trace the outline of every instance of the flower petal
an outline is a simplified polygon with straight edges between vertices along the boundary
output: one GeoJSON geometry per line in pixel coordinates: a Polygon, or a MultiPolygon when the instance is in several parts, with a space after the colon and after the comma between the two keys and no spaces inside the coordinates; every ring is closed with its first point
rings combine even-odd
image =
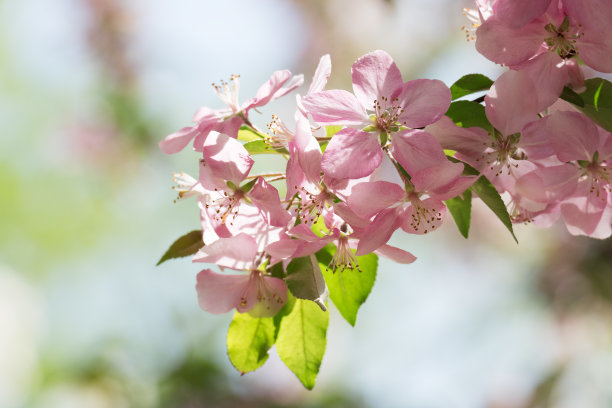
{"type": "Polygon", "coordinates": [[[302,101],[303,106],[312,116],[315,122],[325,125],[337,125],[360,126],[369,123],[369,119],[364,108],[363,108],[354,95],[344,90],[328,90],[311,94],[305,97],[302,101]]]}
{"type": "Polygon", "coordinates": [[[249,293],[250,277],[248,274],[242,275],[227,275],[216,273],[209,269],[205,269],[198,273],[196,288],[199,306],[204,310],[210,313],[217,314],[225,313],[234,308],[250,306],[254,306],[256,298],[249,293]]]}
{"type": "Polygon", "coordinates": [[[401,73],[389,54],[382,50],[378,50],[367,54],[358,59],[352,66],[351,71],[352,75],[353,89],[357,99],[364,108],[371,108],[375,100],[380,100],[383,96],[391,100],[403,84],[401,73]]]}
{"type": "Polygon", "coordinates": [[[443,150],[441,146],[435,138],[429,133],[422,130],[406,130],[393,135],[392,142],[392,155],[411,176],[420,170],[438,165],[447,160],[443,150]]]}
{"type": "Polygon", "coordinates": [[[245,179],[254,163],[248,152],[239,141],[226,135],[215,132],[211,132],[206,140],[204,144],[203,153],[204,159],[211,169],[214,175],[223,179],[231,181],[237,185],[245,179]]]}
{"type": "Polygon", "coordinates": [[[323,155],[321,166],[324,173],[329,176],[334,178],[341,179],[347,178],[354,179],[364,177],[370,175],[380,164],[382,160],[382,151],[377,137],[373,134],[360,131],[350,128],[345,128],[336,134],[329,143],[323,155]]]}
{"type": "Polygon", "coordinates": [[[413,128],[419,128],[430,124],[441,118],[449,108],[451,101],[451,94],[450,90],[441,80],[419,79],[406,82],[402,87],[400,94],[397,96],[399,104],[402,108],[399,118],[399,122],[404,125],[413,128]]]}

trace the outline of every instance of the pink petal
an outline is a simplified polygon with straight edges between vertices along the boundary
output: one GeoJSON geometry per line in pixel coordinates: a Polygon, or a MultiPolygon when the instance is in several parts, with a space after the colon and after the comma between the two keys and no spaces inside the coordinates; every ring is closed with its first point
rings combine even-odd
{"type": "Polygon", "coordinates": [[[416,191],[421,192],[438,192],[453,183],[460,177],[464,169],[464,165],[460,163],[453,163],[446,160],[439,164],[418,171],[413,174],[411,180],[415,187],[416,191]]]}
{"type": "Polygon", "coordinates": [[[345,128],[336,134],[329,143],[323,155],[321,166],[324,173],[329,176],[334,178],[341,179],[347,178],[354,179],[364,177],[369,175],[380,165],[382,158],[382,151],[376,134],[368,133],[349,128],[345,128]]]}
{"type": "Polygon", "coordinates": [[[537,96],[534,84],[527,74],[519,71],[510,70],[501,75],[493,85],[485,97],[485,107],[486,115],[492,125],[504,135],[508,136],[514,133],[521,131],[526,124],[536,120],[539,107],[537,96]]]}
{"type": "Polygon", "coordinates": [[[256,207],[257,206],[265,220],[272,226],[283,227],[287,225],[291,218],[290,214],[285,210],[280,201],[278,190],[273,186],[267,182],[262,177],[258,177],[258,179],[248,195],[248,196],[256,207]]]}
{"type": "Polygon", "coordinates": [[[401,73],[390,55],[380,49],[363,56],[353,63],[351,70],[352,74],[353,89],[356,96],[362,106],[368,109],[372,107],[375,100],[380,100],[383,95],[390,100],[394,97],[396,92],[403,84],[401,73]]]}
{"type": "Polygon", "coordinates": [[[214,175],[223,179],[231,181],[237,185],[245,179],[254,163],[249,154],[240,142],[226,135],[215,132],[211,132],[206,140],[203,150],[204,159],[210,167],[214,175]]]}
{"type": "Polygon", "coordinates": [[[392,155],[411,176],[422,169],[438,165],[447,160],[442,148],[436,139],[429,133],[422,130],[405,130],[393,135],[392,142],[392,155]]]}
{"type": "Polygon", "coordinates": [[[329,54],[326,54],[321,57],[318,65],[316,69],[310,86],[307,94],[311,94],[317,92],[322,91],[327,83],[328,79],[331,74],[331,60],[329,54]]]}
{"type": "Polygon", "coordinates": [[[374,219],[360,234],[360,240],[357,248],[356,255],[360,256],[365,255],[374,251],[385,245],[392,235],[394,231],[398,228],[400,223],[396,209],[389,209],[379,212],[378,214],[374,219]]]}
{"type": "Polygon", "coordinates": [[[590,119],[580,113],[572,112],[562,112],[558,111],[549,116],[546,123],[546,128],[549,140],[559,159],[564,162],[576,160],[591,160],[592,156],[599,146],[599,133],[596,127],[590,119]]]}
{"type": "Polygon", "coordinates": [[[368,182],[360,183],[353,187],[351,194],[348,198],[348,205],[356,214],[364,218],[369,218],[386,208],[400,201],[406,194],[403,188],[397,184],[384,181],[378,181],[374,182],[368,182]]]}
{"type": "Polygon", "coordinates": [[[450,118],[443,116],[440,120],[433,124],[426,127],[426,131],[433,135],[443,148],[454,150],[465,156],[472,158],[469,163],[473,165],[478,163],[473,160],[480,158],[486,146],[484,145],[490,141],[488,133],[483,129],[478,127],[462,128],[453,123],[450,118]]]}
{"type": "Polygon", "coordinates": [[[515,28],[519,28],[525,25],[541,15],[546,11],[551,1],[552,0],[498,0],[493,3],[493,10],[496,18],[502,23],[509,27],[515,28]]]}
{"type": "Polygon", "coordinates": [[[235,236],[227,238],[221,238],[214,242],[201,248],[193,257],[193,262],[214,263],[220,266],[238,270],[250,269],[258,250],[257,244],[252,237],[244,233],[241,233],[235,236]]]}
{"type": "Polygon", "coordinates": [[[217,314],[225,313],[234,308],[238,308],[244,303],[243,308],[247,305],[254,306],[256,299],[256,294],[249,293],[250,276],[248,274],[244,275],[227,275],[216,273],[209,269],[205,269],[198,273],[197,278],[196,290],[198,295],[199,306],[204,310],[210,313],[217,314]]]}
{"type": "Polygon", "coordinates": [[[388,245],[383,245],[373,252],[377,253],[375,254],[381,255],[398,263],[403,264],[409,264],[415,261],[417,258],[412,254],[399,248],[388,245]]]}
{"type": "Polygon", "coordinates": [[[295,143],[298,155],[299,163],[309,181],[316,183],[320,182],[321,174],[321,166],[322,154],[319,144],[313,135],[311,130],[309,121],[304,116],[300,116],[297,121],[295,136],[295,143]]]}
{"type": "Polygon", "coordinates": [[[353,126],[364,125],[370,122],[365,110],[354,95],[344,90],[329,90],[314,93],[309,95],[302,100],[303,105],[313,117],[314,121],[323,125],[344,125],[353,126]]]}
{"type": "Polygon", "coordinates": [[[561,212],[569,232],[573,235],[585,235],[594,238],[604,239],[612,236],[612,208],[606,205],[606,201],[598,198],[594,199],[588,196],[574,198],[565,202],[561,206],[561,212]]]}
{"type": "Polygon", "coordinates": [[[499,64],[506,65],[517,65],[527,60],[536,54],[540,47],[543,41],[549,35],[544,29],[544,24],[538,21],[528,24],[520,29],[512,29],[507,27],[496,18],[493,17],[486,20],[476,31],[476,50],[488,59],[499,64]]]}
{"type": "Polygon", "coordinates": [[[194,138],[200,133],[197,126],[192,126],[188,127],[185,127],[178,131],[169,135],[163,140],[159,142],[159,146],[163,153],[168,154],[173,154],[179,152],[194,138]]]}
{"type": "Polygon", "coordinates": [[[255,97],[244,103],[243,110],[248,110],[252,108],[266,105],[274,97],[276,92],[280,90],[284,84],[288,81],[291,76],[291,72],[288,70],[280,70],[273,73],[268,81],[261,86],[258,90],[255,97]]]}
{"type": "Polygon", "coordinates": [[[402,107],[402,112],[399,117],[399,122],[404,125],[413,128],[419,128],[430,124],[438,120],[445,114],[449,107],[451,102],[451,94],[450,90],[441,80],[419,79],[406,82],[401,89],[401,93],[397,96],[398,100],[398,104],[402,107]]]}

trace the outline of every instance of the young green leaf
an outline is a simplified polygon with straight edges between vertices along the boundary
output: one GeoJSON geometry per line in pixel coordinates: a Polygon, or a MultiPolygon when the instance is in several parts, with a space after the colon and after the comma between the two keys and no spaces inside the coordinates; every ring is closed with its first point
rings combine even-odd
{"type": "Polygon", "coordinates": [[[201,248],[204,246],[201,230],[194,230],[178,238],[163,255],[156,265],[159,265],[167,260],[175,258],[183,257],[194,254],[201,248]]]}
{"type": "Polygon", "coordinates": [[[471,210],[472,192],[468,189],[463,194],[445,201],[445,203],[451,214],[461,234],[466,238],[468,238],[471,218],[471,210]]]}
{"type": "Polygon", "coordinates": [[[506,227],[510,232],[515,241],[519,243],[514,233],[512,223],[506,207],[501,197],[495,188],[487,178],[482,175],[470,188],[494,213],[506,227]]]}
{"type": "Polygon", "coordinates": [[[325,350],[326,344],[326,334],[329,322],[329,313],[322,311],[317,305],[312,302],[297,298],[289,314],[282,317],[276,341],[276,349],[281,360],[297,377],[307,389],[313,389],[316,379],[325,350]]]}
{"type": "Polygon", "coordinates": [[[476,102],[470,101],[456,101],[451,103],[446,115],[453,120],[454,123],[461,127],[473,127],[477,126],[487,130],[492,129],[492,125],[489,122],[486,116],[484,106],[483,106],[476,102]]]}
{"type": "Polygon", "coordinates": [[[230,325],[227,335],[227,341],[228,355],[232,364],[238,370],[243,374],[255,370],[263,365],[268,358],[268,351],[274,343],[275,337],[275,325],[272,317],[262,318],[256,318],[251,316],[247,313],[241,313],[235,312],[234,317],[230,325]]]}
{"type": "Polygon", "coordinates": [[[259,132],[247,125],[243,124],[240,128],[237,135],[237,139],[248,142],[260,140],[265,138],[265,135],[259,132]]]}
{"type": "Polygon", "coordinates": [[[464,76],[458,80],[450,87],[452,98],[454,100],[467,95],[480,91],[488,90],[494,82],[491,79],[481,74],[469,74],[464,76]]]}
{"type": "Polygon", "coordinates": [[[586,89],[580,96],[584,102],[584,107],[577,106],[579,110],[593,120],[597,124],[608,131],[612,132],[612,83],[602,78],[593,78],[585,80],[585,85],[586,89]]]}
{"type": "Polygon", "coordinates": [[[325,302],[328,294],[326,285],[317,260],[314,255],[302,257],[293,259],[286,267],[287,274],[285,281],[289,290],[296,298],[314,301],[324,311],[326,311],[325,302]]]}
{"type": "Polygon", "coordinates": [[[327,137],[331,137],[336,134],[336,133],[342,129],[342,126],[332,125],[328,125],[330,126],[326,126],[326,135],[327,137]]]}
{"type": "Polygon", "coordinates": [[[317,255],[324,277],[329,289],[330,296],[338,310],[351,326],[355,326],[358,311],[360,307],[366,300],[371,291],[375,281],[378,263],[378,258],[376,254],[370,254],[363,256],[356,257],[360,269],[330,270],[327,266],[331,260],[330,248],[326,247],[319,251],[317,255]]]}

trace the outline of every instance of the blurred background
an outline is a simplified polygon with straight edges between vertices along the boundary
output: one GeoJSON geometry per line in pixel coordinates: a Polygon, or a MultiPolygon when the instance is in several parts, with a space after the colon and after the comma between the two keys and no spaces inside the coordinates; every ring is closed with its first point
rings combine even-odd
{"type": "MultiPolygon", "coordinates": [[[[272,72],[281,68],[304,73],[308,85],[320,56],[330,52],[333,68],[328,88],[350,88],[350,65],[358,57],[377,48],[390,52],[407,79],[439,78],[449,85],[466,73],[479,72],[496,78],[500,69],[477,54],[461,27],[468,24],[461,11],[468,1],[444,0],[185,1],[155,0],[0,0],[0,407],[460,407],[464,408],[612,407],[612,243],[568,236],[562,225],[543,232],[532,226],[517,226],[518,246],[489,211],[475,204],[470,240],[463,240],[450,219],[438,233],[420,237],[395,234],[393,243],[414,253],[419,261],[404,267],[382,259],[373,292],[359,313],[356,327],[350,327],[332,306],[327,350],[315,389],[308,393],[274,353],[262,369],[240,377],[226,356],[225,334],[232,315],[209,315],[198,308],[194,285],[199,267],[184,259],[154,265],[175,238],[200,226],[197,208],[192,200],[173,203],[172,171],[196,173],[197,155],[188,149],[172,157],[161,154],[156,144],[168,134],[188,124],[198,106],[223,107],[209,84],[241,74],[241,101],[251,96],[272,72]]],[[[289,119],[293,100],[291,96],[250,116],[262,129],[274,113],[289,119]]]]}

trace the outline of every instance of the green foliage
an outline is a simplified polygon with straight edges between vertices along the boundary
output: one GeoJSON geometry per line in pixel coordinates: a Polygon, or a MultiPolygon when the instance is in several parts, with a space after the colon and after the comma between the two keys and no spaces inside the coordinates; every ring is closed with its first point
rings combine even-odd
{"type": "Polygon", "coordinates": [[[480,91],[488,90],[494,82],[491,79],[481,74],[469,74],[464,76],[458,80],[450,87],[452,98],[454,100],[467,95],[480,91]]]}
{"type": "Polygon", "coordinates": [[[227,341],[228,355],[234,367],[243,374],[255,370],[263,365],[268,358],[268,351],[274,343],[276,331],[273,318],[272,317],[262,318],[257,318],[253,317],[247,313],[241,313],[235,312],[234,317],[230,325],[227,335],[227,341]]]}
{"type": "Polygon", "coordinates": [[[238,132],[237,139],[248,142],[254,141],[258,141],[265,138],[265,135],[257,131],[251,127],[245,124],[243,124],[240,128],[238,132]]]}
{"type": "Polygon", "coordinates": [[[202,230],[194,230],[177,239],[164,254],[156,265],[159,265],[167,260],[175,258],[184,257],[194,254],[205,245],[202,239],[202,230]]]}
{"type": "Polygon", "coordinates": [[[471,101],[457,101],[452,102],[446,114],[456,124],[461,127],[473,127],[478,126],[488,131],[492,129],[492,126],[489,122],[486,116],[484,107],[479,103],[471,101]]]}
{"type": "Polygon", "coordinates": [[[584,107],[576,106],[580,111],[589,117],[597,124],[608,131],[612,132],[612,83],[602,78],[593,78],[585,80],[586,90],[580,95],[584,103],[584,107]]]}
{"type": "Polygon", "coordinates": [[[290,291],[296,298],[314,301],[324,311],[326,311],[325,300],[327,291],[326,284],[317,260],[314,255],[302,257],[293,259],[286,267],[287,274],[285,281],[290,291]]]}
{"type": "Polygon", "coordinates": [[[514,233],[512,223],[506,207],[498,192],[489,180],[484,176],[480,176],[476,182],[470,187],[471,191],[477,195],[493,212],[507,228],[516,242],[519,243],[514,233]]]}
{"type": "Polygon", "coordinates": [[[289,313],[280,319],[276,347],[279,357],[288,368],[293,372],[306,388],[310,390],[314,387],[316,379],[325,350],[326,344],[326,334],[329,322],[329,313],[323,311],[313,302],[297,298],[289,313]]]}
{"type": "Polygon", "coordinates": [[[461,234],[466,238],[468,238],[471,218],[471,213],[472,193],[470,189],[467,189],[463,194],[445,201],[445,203],[451,214],[461,234]]]}
{"type": "Polygon", "coordinates": [[[568,87],[564,87],[562,92],[560,96],[560,98],[565,100],[579,107],[584,107],[584,101],[583,101],[581,96],[568,87]]]}
{"type": "Polygon", "coordinates": [[[319,262],[328,286],[330,296],[338,310],[348,323],[354,326],[356,322],[357,314],[360,307],[366,300],[371,291],[375,281],[378,263],[378,256],[374,253],[363,256],[356,257],[359,266],[359,270],[355,269],[332,270],[327,267],[331,261],[333,251],[335,251],[334,247],[330,245],[319,251],[316,256],[319,262]]]}
{"type": "Polygon", "coordinates": [[[327,137],[331,137],[341,130],[343,127],[344,126],[332,125],[328,125],[330,126],[326,126],[325,131],[326,129],[326,135],[327,137]]]}

